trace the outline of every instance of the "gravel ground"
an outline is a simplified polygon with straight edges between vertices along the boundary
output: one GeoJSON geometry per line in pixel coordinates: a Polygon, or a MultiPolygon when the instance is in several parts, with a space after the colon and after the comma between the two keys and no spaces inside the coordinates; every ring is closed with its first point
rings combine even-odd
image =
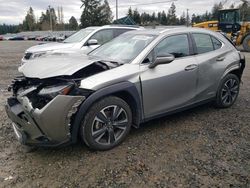
{"type": "MultiPolygon", "coordinates": [[[[99,187],[196,187],[250,187],[250,88],[250,66],[247,64],[239,97],[236,103],[232,108],[219,110],[208,104],[197,108],[146,123],[139,130],[133,129],[125,142],[113,150],[105,152],[92,152],[80,144],[75,145],[64,148],[50,149],[40,148],[32,152],[27,152],[16,140],[9,121],[4,110],[4,103],[9,94],[6,89],[14,76],[18,74],[17,67],[25,49],[35,44],[35,42],[0,42],[0,139],[0,187],[99,187]]],[[[250,52],[245,54],[250,63],[250,52]]]]}

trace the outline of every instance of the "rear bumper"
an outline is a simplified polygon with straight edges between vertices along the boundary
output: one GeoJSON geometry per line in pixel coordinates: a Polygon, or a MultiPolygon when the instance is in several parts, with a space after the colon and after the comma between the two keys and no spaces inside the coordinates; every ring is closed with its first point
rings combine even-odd
{"type": "Polygon", "coordinates": [[[48,146],[57,146],[66,144],[71,142],[71,118],[76,112],[79,105],[83,102],[85,98],[81,96],[63,96],[59,95],[41,109],[34,109],[31,104],[27,97],[22,98],[22,100],[19,100],[13,97],[8,99],[5,108],[8,116],[13,122],[12,126],[14,131],[17,138],[20,143],[25,145],[48,146]]]}

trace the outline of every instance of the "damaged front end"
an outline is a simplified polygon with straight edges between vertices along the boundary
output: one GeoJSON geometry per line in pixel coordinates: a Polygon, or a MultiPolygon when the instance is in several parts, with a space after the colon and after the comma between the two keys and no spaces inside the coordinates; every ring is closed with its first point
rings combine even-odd
{"type": "Polygon", "coordinates": [[[7,100],[6,111],[9,117],[13,122],[13,127],[18,140],[23,144],[29,145],[52,146],[62,145],[71,141],[71,126],[72,118],[81,104],[93,91],[79,89],[77,80],[65,79],[60,78],[40,80],[41,79],[31,79],[23,77],[20,77],[15,79],[12,85],[13,96],[7,100]]]}
{"type": "Polygon", "coordinates": [[[49,64],[45,59],[41,62],[31,62],[26,64],[20,69],[24,76],[16,78],[10,88],[14,95],[7,100],[6,111],[9,117],[12,121],[14,130],[18,139],[22,144],[44,146],[56,146],[72,142],[71,133],[73,120],[74,116],[78,110],[78,108],[93,91],[80,88],[80,83],[83,79],[119,66],[119,64],[114,62],[107,62],[92,60],[85,63],[70,63],[70,57],[68,61],[60,64],[59,59],[53,64],[49,64]]]}

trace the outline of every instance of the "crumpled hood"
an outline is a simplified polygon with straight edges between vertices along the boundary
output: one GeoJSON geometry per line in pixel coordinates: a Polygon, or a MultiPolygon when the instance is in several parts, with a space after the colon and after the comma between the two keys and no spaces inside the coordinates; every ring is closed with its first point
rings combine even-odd
{"type": "Polygon", "coordinates": [[[34,46],[28,49],[27,52],[35,53],[38,52],[50,51],[62,49],[72,48],[75,44],[76,43],[62,43],[56,42],[52,42],[50,43],[42,44],[34,46]]]}
{"type": "Polygon", "coordinates": [[[90,58],[89,56],[82,54],[63,54],[65,53],[59,54],[53,54],[43,57],[32,60],[31,60],[23,65],[18,69],[25,77],[32,78],[37,78],[42,79],[60,76],[70,76],[80,70],[98,61],[97,59],[90,58]]]}

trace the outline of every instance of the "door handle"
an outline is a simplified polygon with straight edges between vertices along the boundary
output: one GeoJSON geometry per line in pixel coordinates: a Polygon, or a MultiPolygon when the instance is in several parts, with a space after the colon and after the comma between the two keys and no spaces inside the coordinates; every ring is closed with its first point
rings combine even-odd
{"type": "Polygon", "coordinates": [[[221,57],[219,57],[215,60],[218,61],[222,61],[226,58],[223,56],[221,57]]]}
{"type": "Polygon", "coordinates": [[[185,69],[185,71],[190,71],[195,69],[199,66],[195,64],[190,64],[192,65],[188,65],[185,69]]]}

